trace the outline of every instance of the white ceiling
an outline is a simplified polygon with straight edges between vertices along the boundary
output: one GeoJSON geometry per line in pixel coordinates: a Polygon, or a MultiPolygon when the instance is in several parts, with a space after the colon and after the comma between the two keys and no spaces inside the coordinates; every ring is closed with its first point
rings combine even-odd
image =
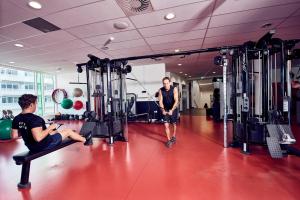
{"type": "MultiPolygon", "coordinates": [[[[62,68],[67,71],[74,70],[74,63],[87,61],[86,55],[92,53],[102,58],[116,58],[166,52],[174,52],[175,49],[188,50],[228,45],[241,44],[249,40],[257,40],[270,29],[276,29],[276,36],[285,39],[291,39],[300,38],[300,0],[159,0],[151,0],[153,11],[137,15],[126,16],[125,8],[120,7],[119,0],[38,0],[43,6],[41,10],[34,10],[27,5],[28,0],[0,0],[0,63],[7,64],[12,61],[12,65],[50,72],[55,72],[57,68],[62,68]],[[59,31],[44,33],[26,25],[21,22],[40,17],[61,28],[59,31]],[[124,30],[117,30],[112,25],[117,22],[126,22],[130,26],[124,30]],[[100,49],[110,36],[116,38],[108,45],[109,50],[100,49]],[[177,17],[171,20],[165,20],[164,15],[170,12],[174,12],[177,17]],[[267,30],[260,27],[267,23],[273,24],[267,30]],[[24,48],[14,47],[16,43],[24,44],[24,48]]],[[[221,69],[214,66],[212,60],[214,53],[197,55],[167,58],[157,61],[151,59],[133,62],[137,64],[145,64],[161,62],[166,62],[168,70],[177,73],[182,72],[195,77],[212,75],[214,71],[221,74],[221,69]]]]}

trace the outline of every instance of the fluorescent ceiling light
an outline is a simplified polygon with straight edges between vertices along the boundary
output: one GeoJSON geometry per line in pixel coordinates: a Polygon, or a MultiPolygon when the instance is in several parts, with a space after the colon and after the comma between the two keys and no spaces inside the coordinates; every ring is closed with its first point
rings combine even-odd
{"type": "Polygon", "coordinates": [[[164,18],[167,20],[170,20],[175,18],[175,14],[173,13],[170,13],[166,14],[164,18]]]}
{"type": "Polygon", "coordinates": [[[40,3],[36,1],[29,1],[28,4],[31,8],[36,9],[41,9],[42,7],[41,3],[40,3]]]}
{"type": "Polygon", "coordinates": [[[15,44],[14,45],[14,46],[19,47],[24,47],[24,45],[17,43],[15,44]]]}

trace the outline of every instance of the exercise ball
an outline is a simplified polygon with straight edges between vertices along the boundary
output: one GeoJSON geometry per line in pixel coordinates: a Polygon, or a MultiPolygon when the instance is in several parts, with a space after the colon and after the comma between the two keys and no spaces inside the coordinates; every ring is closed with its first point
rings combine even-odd
{"type": "Polygon", "coordinates": [[[82,101],[77,100],[76,102],[75,100],[73,107],[75,110],[79,110],[83,108],[83,104],[82,101]]]}
{"type": "Polygon", "coordinates": [[[73,101],[70,99],[66,98],[65,97],[61,103],[62,108],[67,109],[68,109],[72,108],[73,104],[73,101]]]}
{"type": "Polygon", "coordinates": [[[84,94],[83,93],[82,89],[78,88],[75,88],[73,92],[73,96],[76,97],[80,97],[84,94]]]}
{"type": "Polygon", "coordinates": [[[11,134],[12,120],[8,119],[4,120],[0,120],[0,140],[7,140],[11,139],[11,134]]]}

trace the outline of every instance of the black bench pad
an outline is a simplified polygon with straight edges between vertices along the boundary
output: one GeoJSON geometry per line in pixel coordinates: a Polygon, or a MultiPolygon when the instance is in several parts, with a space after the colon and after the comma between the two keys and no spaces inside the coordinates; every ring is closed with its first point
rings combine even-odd
{"type": "Polygon", "coordinates": [[[28,162],[35,159],[50,153],[57,150],[65,147],[72,144],[78,142],[70,139],[66,139],[68,140],[64,140],[61,145],[58,146],[49,150],[42,151],[38,152],[29,151],[18,154],[13,156],[13,158],[15,161],[17,165],[20,165],[24,163],[24,162],[28,162]]]}

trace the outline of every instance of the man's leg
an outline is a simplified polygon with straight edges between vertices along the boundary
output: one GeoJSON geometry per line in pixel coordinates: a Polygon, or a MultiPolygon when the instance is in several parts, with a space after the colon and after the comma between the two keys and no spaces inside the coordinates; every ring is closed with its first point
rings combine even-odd
{"type": "Polygon", "coordinates": [[[167,136],[168,142],[171,138],[170,131],[170,128],[169,123],[165,122],[164,124],[165,128],[165,132],[167,136]]]}
{"type": "Polygon", "coordinates": [[[67,139],[65,138],[69,137],[73,140],[79,141],[82,142],[86,142],[86,139],[80,135],[80,134],[76,132],[71,129],[62,129],[64,130],[60,130],[59,133],[60,135],[61,133],[62,139],[62,140],[67,139]]]}

